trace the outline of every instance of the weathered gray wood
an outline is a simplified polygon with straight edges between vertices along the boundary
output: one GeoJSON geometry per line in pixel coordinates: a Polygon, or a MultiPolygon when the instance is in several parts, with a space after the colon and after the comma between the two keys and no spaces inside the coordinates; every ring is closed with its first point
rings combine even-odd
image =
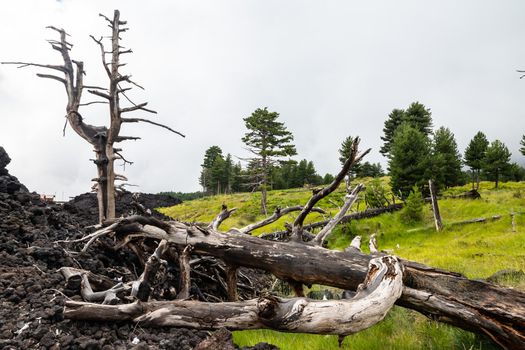
{"type": "Polygon", "coordinates": [[[438,200],[435,186],[432,180],[429,180],[429,188],[431,197],[432,209],[434,217],[434,221],[436,229],[436,231],[441,231],[443,227],[441,216],[439,209],[438,200]]]}
{"type": "Polygon", "coordinates": [[[179,257],[180,281],[180,290],[177,296],[177,299],[185,299],[189,298],[190,294],[191,282],[191,275],[190,256],[193,249],[192,245],[186,245],[183,250],[179,257]]]}
{"type": "MultiPolygon", "coordinates": [[[[354,290],[365,277],[370,256],[360,253],[357,249],[347,252],[332,251],[315,245],[292,242],[269,241],[243,234],[232,232],[225,234],[209,229],[205,230],[196,226],[189,226],[179,222],[160,222],[147,218],[136,217],[119,220],[126,227],[132,220],[136,223],[143,222],[141,231],[144,236],[161,240],[165,239],[172,244],[179,246],[192,245],[196,253],[221,258],[227,263],[266,270],[283,280],[292,281],[303,284],[320,284],[338,287],[343,289],[354,290]]],[[[432,314],[437,319],[468,330],[490,335],[501,346],[511,349],[525,347],[525,293],[516,290],[494,286],[485,282],[470,280],[458,274],[433,268],[409,261],[402,260],[405,269],[404,282],[405,287],[430,294],[435,297],[432,303],[414,299],[412,295],[402,295],[397,303],[428,315],[432,314]],[[475,317],[465,317],[473,314],[482,319],[485,326],[480,329],[479,322],[475,317]],[[454,304],[454,311],[449,306],[454,304]]],[[[114,232],[120,230],[118,220],[114,232]]]]}
{"type": "Polygon", "coordinates": [[[396,257],[386,256],[370,260],[369,273],[353,299],[339,300],[315,301],[305,298],[283,299],[268,294],[257,299],[241,302],[209,303],[190,301],[181,301],[138,303],[112,306],[66,301],[64,316],[69,319],[110,321],[133,321],[145,326],[166,326],[187,327],[203,329],[216,329],[225,327],[231,330],[267,328],[291,332],[345,335],[356,333],[373,325],[383,319],[402,293],[402,268],[396,257]]]}
{"type": "Polygon", "coordinates": [[[316,236],[313,240],[316,244],[321,245],[323,244],[324,240],[328,237],[335,227],[342,219],[358,198],[358,193],[364,188],[364,184],[358,184],[352,191],[346,195],[344,204],[339,211],[328,223],[316,236]]]}

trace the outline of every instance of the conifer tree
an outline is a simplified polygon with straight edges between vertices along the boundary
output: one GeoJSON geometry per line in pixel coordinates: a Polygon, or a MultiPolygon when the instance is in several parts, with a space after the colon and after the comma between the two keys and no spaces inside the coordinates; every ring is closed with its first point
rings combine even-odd
{"type": "Polygon", "coordinates": [[[521,154],[525,156],[525,135],[523,135],[521,140],[520,144],[522,147],[520,149],[521,154]]]}
{"type": "Polygon", "coordinates": [[[389,169],[391,177],[391,185],[394,193],[401,193],[402,198],[406,198],[415,184],[421,189],[429,178],[430,150],[430,140],[426,135],[408,123],[403,123],[397,130],[394,136],[391,149],[391,154],[389,162],[389,169]]]}
{"type": "Polygon", "coordinates": [[[205,152],[203,163],[201,165],[202,168],[199,180],[200,185],[203,187],[203,192],[208,193],[212,193],[214,192],[213,188],[218,184],[214,184],[212,180],[212,169],[217,158],[219,155],[222,159],[222,151],[220,147],[215,145],[208,148],[205,152]]]}
{"type": "Polygon", "coordinates": [[[479,190],[480,173],[484,163],[485,155],[489,143],[484,133],[479,131],[473,138],[469,143],[465,151],[464,157],[466,166],[469,166],[472,172],[472,189],[479,190]],[[476,182],[476,188],[474,185],[476,182]]]}
{"type": "Polygon", "coordinates": [[[432,132],[432,119],[430,109],[425,108],[425,106],[418,102],[413,102],[405,112],[403,118],[403,122],[408,122],[424,134],[429,137],[432,132]]]}
{"type": "MultiPolygon", "coordinates": [[[[355,138],[351,136],[347,136],[343,141],[341,145],[341,148],[338,150],[340,155],[339,160],[342,166],[343,165],[344,165],[351,153],[353,143],[355,138]]],[[[359,172],[360,166],[359,162],[356,162],[350,169],[348,173],[349,177],[355,177],[358,172],[359,172]]]]}
{"type": "Polygon", "coordinates": [[[383,135],[381,138],[384,142],[380,150],[381,154],[386,157],[390,157],[391,155],[392,140],[398,127],[403,123],[408,123],[428,137],[432,132],[432,119],[430,109],[425,108],[425,106],[418,102],[413,102],[406,110],[398,109],[394,109],[389,115],[384,124],[383,135]]]}
{"type": "Polygon", "coordinates": [[[288,131],[283,123],[278,121],[279,114],[276,112],[269,112],[266,107],[263,109],[257,109],[250,116],[243,119],[248,130],[242,140],[247,146],[249,150],[254,156],[252,164],[252,170],[253,182],[261,191],[261,212],[267,215],[266,200],[266,196],[271,167],[281,158],[293,156],[297,153],[295,146],[291,143],[293,140],[293,135],[288,131]]]}
{"type": "Polygon", "coordinates": [[[438,189],[451,187],[460,184],[462,175],[461,168],[461,157],[458,150],[457,144],[455,140],[454,135],[448,128],[440,127],[435,133],[433,143],[432,172],[432,176],[438,189]]]}
{"type": "Polygon", "coordinates": [[[483,164],[483,169],[487,174],[491,180],[495,181],[495,188],[498,188],[500,177],[505,171],[509,169],[510,165],[510,158],[511,154],[505,144],[498,140],[494,140],[487,148],[483,164]]]}
{"type": "Polygon", "coordinates": [[[401,109],[394,109],[389,115],[387,119],[384,124],[383,135],[380,139],[384,141],[384,143],[380,149],[381,154],[386,157],[389,155],[392,141],[397,128],[403,121],[405,111],[401,109]]]}

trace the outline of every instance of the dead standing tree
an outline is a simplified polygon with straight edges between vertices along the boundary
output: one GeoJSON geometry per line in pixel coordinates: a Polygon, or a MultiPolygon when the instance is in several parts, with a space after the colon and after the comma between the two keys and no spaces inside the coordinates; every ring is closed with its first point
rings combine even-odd
{"type": "Polygon", "coordinates": [[[84,83],[85,72],[83,62],[70,59],[70,52],[73,45],[67,41],[68,34],[64,30],[52,26],[48,27],[59,34],[59,40],[49,40],[51,47],[61,53],[63,65],[53,65],[23,62],[1,62],[5,64],[18,64],[19,68],[31,66],[48,69],[59,73],[59,75],[38,73],[37,76],[58,81],[65,86],[67,96],[66,117],[69,124],[76,133],[93,146],[96,156],[94,162],[97,168],[97,176],[94,180],[96,184],[100,223],[107,219],[115,218],[116,181],[127,181],[125,176],[115,173],[114,167],[115,161],[120,159],[125,163],[131,163],[122,156],[122,149],[114,146],[119,143],[128,140],[137,140],[141,137],[120,135],[122,123],[134,123],[143,122],[158,126],[184,137],[181,133],[165,125],[143,118],[128,118],[121,115],[132,112],[139,111],[156,114],[154,110],[146,108],[148,102],[134,103],[125,93],[135,87],[144,88],[132,80],[130,75],[121,74],[120,69],[126,64],[121,61],[121,56],[130,53],[132,49],[125,49],[120,43],[120,35],[129,29],[125,27],[127,21],[121,21],[119,11],[115,9],[113,20],[101,14],[111,29],[110,43],[111,48],[107,51],[102,38],[98,39],[91,37],[100,48],[103,67],[109,81],[109,88],[86,85],[84,83]],[[110,120],[109,126],[94,126],[86,123],[79,111],[80,107],[99,103],[108,104],[110,120]],[[84,90],[93,95],[102,99],[82,104],[81,100],[84,90]],[[131,106],[121,107],[121,97],[125,98],[131,106]],[[59,76],[62,72],[63,77],[59,76]]]}
{"type": "MultiPolygon", "coordinates": [[[[305,230],[304,217],[313,209],[316,202],[337,188],[352,164],[364,155],[358,153],[356,138],[352,154],[333,183],[314,194],[295,221],[292,228],[292,239],[287,242],[268,241],[245,234],[250,228],[233,229],[225,233],[218,231],[220,224],[233,212],[225,208],[207,228],[175,221],[165,222],[152,218],[137,216],[107,221],[104,228],[81,239],[86,250],[97,238],[109,235],[114,237],[120,248],[134,240],[148,238],[159,242],[158,247],[148,261],[140,278],[123,286],[107,286],[107,293],[99,293],[100,300],[112,300],[116,289],[143,290],[138,302],[118,305],[95,304],[90,302],[66,302],[64,316],[70,319],[108,321],[132,321],[151,326],[180,326],[207,329],[226,327],[234,329],[270,328],[295,332],[346,335],[357,332],[381,320],[394,303],[420,312],[435,320],[445,322],[475,332],[489,336],[494,342],[507,349],[525,348],[525,293],[513,289],[500,287],[478,280],[470,280],[456,273],[437,269],[414,262],[387,256],[377,251],[375,237],[370,238],[371,255],[360,252],[360,239],[354,239],[349,247],[343,252],[323,248],[323,242],[355,201],[361,185],[349,190],[343,207],[310,243],[299,238],[312,235],[305,230]],[[160,259],[167,247],[175,247],[180,251],[192,250],[194,254],[209,255],[221,259],[235,271],[235,267],[242,266],[263,269],[293,285],[298,298],[282,299],[268,294],[252,300],[221,303],[207,303],[186,300],[148,301],[148,295],[154,275],[152,266],[160,259]],[[319,284],[357,291],[355,297],[345,302],[336,301],[316,302],[302,297],[302,284],[319,284]]],[[[177,299],[186,299],[191,271],[186,267],[181,275],[183,289],[177,299]]],[[[235,297],[236,273],[231,273],[228,283],[229,294],[235,297]]],[[[189,255],[184,253],[179,256],[180,266],[188,266],[189,255]]]]}

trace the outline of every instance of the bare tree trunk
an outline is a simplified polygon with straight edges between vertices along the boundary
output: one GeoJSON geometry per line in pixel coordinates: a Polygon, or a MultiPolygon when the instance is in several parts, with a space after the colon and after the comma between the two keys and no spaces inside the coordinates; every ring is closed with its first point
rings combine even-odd
{"type": "Polygon", "coordinates": [[[265,215],[267,215],[267,194],[266,185],[263,185],[261,192],[261,213],[265,215]]]}
{"type": "Polygon", "coordinates": [[[437,231],[441,231],[443,227],[442,221],[439,209],[438,201],[436,193],[436,189],[434,184],[432,180],[429,180],[429,187],[431,198],[432,208],[436,230],[437,231]]]}

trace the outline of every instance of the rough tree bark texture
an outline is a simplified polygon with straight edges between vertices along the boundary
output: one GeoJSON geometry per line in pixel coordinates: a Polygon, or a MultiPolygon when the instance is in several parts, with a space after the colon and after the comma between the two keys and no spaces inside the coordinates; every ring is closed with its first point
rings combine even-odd
{"type": "Polygon", "coordinates": [[[67,301],[64,316],[69,319],[112,321],[132,320],[146,326],[168,326],[189,327],[203,329],[214,329],[226,327],[232,330],[269,328],[284,331],[305,333],[330,334],[345,336],[368,328],[383,319],[402,293],[402,268],[396,257],[386,256],[370,260],[370,268],[365,280],[354,298],[344,300],[313,301],[305,298],[284,299],[269,295],[243,302],[209,303],[190,301],[182,301],[137,303],[113,306],[67,301]]]}

